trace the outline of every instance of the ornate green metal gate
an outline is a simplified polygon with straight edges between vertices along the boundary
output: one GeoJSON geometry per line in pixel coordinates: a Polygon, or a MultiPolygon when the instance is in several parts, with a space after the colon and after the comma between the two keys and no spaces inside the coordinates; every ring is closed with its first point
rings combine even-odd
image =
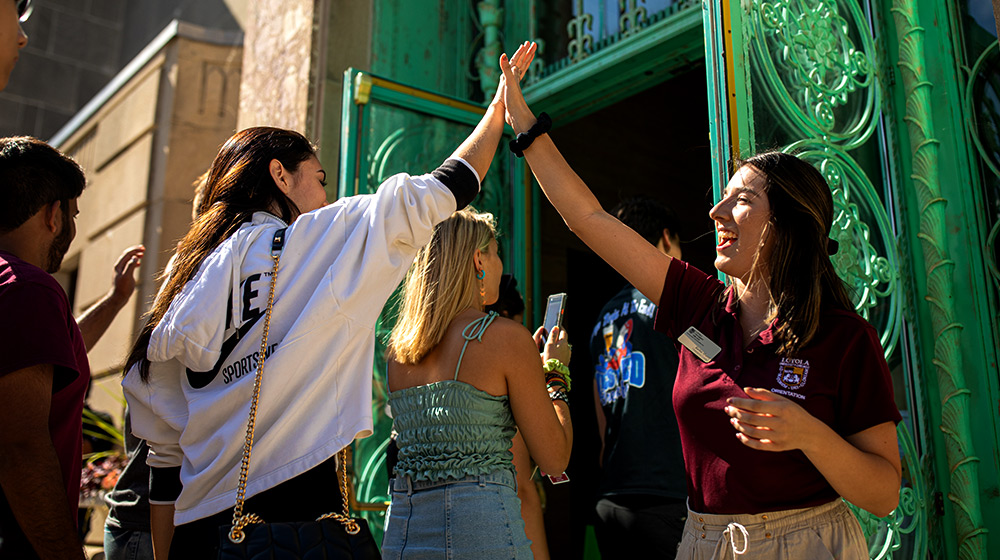
{"type": "MultiPolygon", "coordinates": [[[[470,133],[485,111],[483,107],[415,88],[353,69],[347,69],[344,81],[341,150],[338,197],[373,192],[383,180],[399,172],[422,173],[431,171],[447,158],[470,133]]],[[[387,337],[395,321],[395,295],[385,307],[376,330],[376,351],[372,401],[374,424],[374,436],[354,442],[352,469],[356,500],[352,500],[352,508],[368,519],[377,541],[381,541],[384,513],[389,500],[385,468],[386,452],[392,422],[388,412],[384,354],[387,337]]],[[[500,244],[505,270],[513,273],[521,284],[525,281],[529,255],[525,234],[530,231],[524,222],[529,213],[517,210],[526,208],[524,189],[512,189],[512,177],[524,175],[523,162],[513,160],[506,151],[500,151],[482,182],[482,192],[472,204],[479,210],[495,213],[500,233],[500,244]]]]}
{"type": "MultiPolygon", "coordinates": [[[[833,234],[842,248],[833,260],[841,276],[853,289],[856,310],[879,330],[904,420],[897,428],[905,471],[898,509],[883,520],[854,508],[869,540],[871,558],[927,558],[934,488],[928,465],[933,457],[931,416],[924,403],[909,324],[914,313],[904,313],[904,306],[911,305],[901,285],[912,271],[904,258],[906,238],[898,224],[897,199],[900,187],[897,145],[885,92],[892,78],[881,33],[878,7],[863,0],[752,0],[740,3],[718,0],[707,3],[704,14],[715,190],[716,198],[728,179],[731,158],[773,149],[795,153],[816,166],[825,176],[833,192],[836,213],[833,234]]],[[[947,385],[956,396],[950,426],[956,439],[968,438],[968,410],[962,399],[961,360],[946,349],[958,347],[958,329],[941,328],[942,359],[952,365],[958,360],[958,371],[938,384],[947,385]]],[[[956,497],[973,519],[978,509],[975,465],[957,459],[953,464],[966,483],[952,487],[970,494],[956,497]]]]}

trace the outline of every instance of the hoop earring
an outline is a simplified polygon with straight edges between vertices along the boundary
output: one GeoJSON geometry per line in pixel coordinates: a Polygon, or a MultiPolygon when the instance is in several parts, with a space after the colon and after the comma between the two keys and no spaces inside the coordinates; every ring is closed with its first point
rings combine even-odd
{"type": "Polygon", "coordinates": [[[483,280],[485,276],[485,271],[484,269],[480,269],[479,271],[478,269],[476,276],[477,280],[483,280]]]}

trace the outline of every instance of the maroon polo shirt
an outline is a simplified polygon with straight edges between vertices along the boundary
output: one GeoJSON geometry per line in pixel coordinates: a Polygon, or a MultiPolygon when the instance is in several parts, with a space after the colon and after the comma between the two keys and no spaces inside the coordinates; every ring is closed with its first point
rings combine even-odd
{"type": "Polygon", "coordinates": [[[697,512],[720,514],[754,513],[815,506],[837,499],[838,495],[801,451],[774,452],[751,449],[740,442],[724,408],[729,397],[748,397],[742,387],[764,388],[789,398],[845,437],[885,422],[899,422],[901,418],[894,401],[889,371],[875,329],[854,312],[836,309],[823,309],[816,337],[808,346],[792,356],[778,357],[773,339],[774,323],[745,348],[732,292],[723,306],[720,300],[725,285],[682,261],[674,259],[666,276],[655,328],[675,339],[692,325],[722,348],[708,364],[677,342],[680,363],[673,393],[673,403],[678,419],[687,476],[690,509],[697,512]]]}
{"type": "MultiPolygon", "coordinates": [[[[32,366],[51,363],[54,372],[48,429],[61,467],[65,491],[74,521],[79,497],[82,456],[82,408],[90,376],[89,363],[82,335],[70,309],[68,299],[63,289],[51,275],[9,253],[0,251],[0,366],[0,376],[32,366]]],[[[14,522],[7,501],[0,491],[0,526],[4,534],[6,551],[14,550],[18,543],[28,546],[19,528],[10,526],[14,522]]]]}

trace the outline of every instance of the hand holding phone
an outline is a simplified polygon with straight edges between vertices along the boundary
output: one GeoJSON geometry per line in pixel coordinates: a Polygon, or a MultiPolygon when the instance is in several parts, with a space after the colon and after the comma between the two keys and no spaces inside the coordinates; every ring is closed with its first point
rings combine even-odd
{"type": "Polygon", "coordinates": [[[562,318],[566,300],[566,293],[557,293],[549,296],[544,323],[536,331],[533,337],[543,360],[554,358],[568,364],[571,357],[571,352],[567,334],[562,326],[562,318]]]}
{"type": "Polygon", "coordinates": [[[562,321],[567,295],[566,293],[556,293],[548,296],[547,304],[543,324],[545,330],[544,335],[546,339],[554,327],[562,327],[562,321]]]}

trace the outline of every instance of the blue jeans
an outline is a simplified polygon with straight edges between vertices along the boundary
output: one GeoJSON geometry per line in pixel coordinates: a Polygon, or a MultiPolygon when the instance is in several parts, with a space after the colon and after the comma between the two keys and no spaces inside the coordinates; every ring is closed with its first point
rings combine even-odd
{"type": "Polygon", "coordinates": [[[151,536],[150,532],[130,530],[105,526],[104,539],[104,551],[106,560],[153,560],[153,554],[151,536]]]}
{"type": "Polygon", "coordinates": [[[511,471],[503,470],[484,475],[472,476],[457,480],[437,481],[413,481],[408,477],[398,477],[393,480],[391,509],[382,548],[383,559],[405,559],[409,560],[445,558],[486,560],[501,559],[531,559],[530,542],[525,535],[514,475],[511,471]]]}

